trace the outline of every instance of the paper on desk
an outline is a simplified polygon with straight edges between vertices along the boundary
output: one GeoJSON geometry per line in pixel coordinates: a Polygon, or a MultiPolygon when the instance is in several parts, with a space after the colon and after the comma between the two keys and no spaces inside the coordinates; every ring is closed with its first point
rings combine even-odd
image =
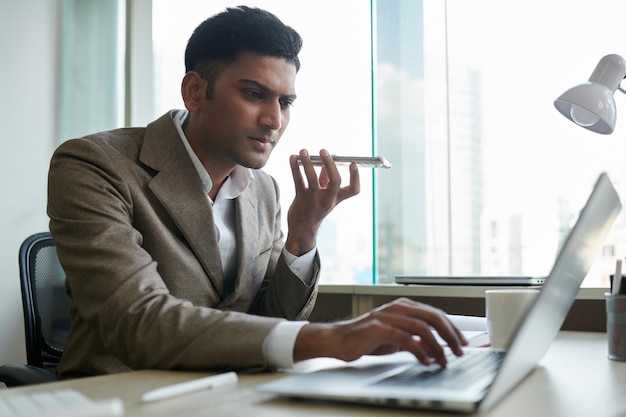
{"type": "Polygon", "coordinates": [[[462,331],[468,331],[487,332],[487,321],[485,317],[474,316],[452,315],[446,315],[454,325],[462,331]]]}
{"type": "MultiPolygon", "coordinates": [[[[469,343],[467,347],[488,347],[490,344],[487,329],[487,322],[485,317],[456,315],[447,315],[451,322],[461,331],[468,341],[469,343]]],[[[441,344],[447,344],[436,332],[432,332],[441,344]]]]}

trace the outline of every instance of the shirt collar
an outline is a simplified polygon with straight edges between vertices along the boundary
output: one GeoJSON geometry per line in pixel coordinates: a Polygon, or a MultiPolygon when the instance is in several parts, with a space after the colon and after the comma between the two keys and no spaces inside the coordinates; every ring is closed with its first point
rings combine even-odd
{"type": "MultiPolygon", "coordinates": [[[[254,179],[254,175],[252,169],[238,165],[226,180],[218,192],[215,202],[224,199],[232,199],[236,198],[246,190],[254,179]]],[[[212,186],[212,181],[206,170],[197,156],[191,147],[184,133],[182,126],[188,115],[188,110],[181,110],[173,112],[173,121],[180,138],[184,145],[201,180],[205,193],[209,192],[212,186]]]]}

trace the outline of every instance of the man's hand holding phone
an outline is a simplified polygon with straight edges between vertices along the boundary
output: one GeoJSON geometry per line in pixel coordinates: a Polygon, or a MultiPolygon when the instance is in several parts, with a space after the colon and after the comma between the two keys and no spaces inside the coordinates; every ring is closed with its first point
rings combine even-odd
{"type": "Polygon", "coordinates": [[[299,154],[290,156],[290,164],[295,187],[295,197],[287,213],[288,233],[285,243],[285,249],[295,256],[300,256],[316,247],[316,238],[319,227],[326,216],[342,201],[360,193],[360,182],[358,169],[356,161],[349,161],[349,184],[342,187],[342,180],[336,162],[327,150],[322,149],[319,156],[315,159],[319,160],[322,168],[318,175],[313,158],[304,148],[299,154]]]}

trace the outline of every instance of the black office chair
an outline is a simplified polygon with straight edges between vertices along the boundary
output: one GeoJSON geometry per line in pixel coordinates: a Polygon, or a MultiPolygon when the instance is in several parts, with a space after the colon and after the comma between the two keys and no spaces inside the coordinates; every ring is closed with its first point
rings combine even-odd
{"type": "Polygon", "coordinates": [[[70,325],[69,307],[70,299],[64,288],[65,274],[58,260],[55,244],[49,232],[35,234],[27,238],[22,244],[19,251],[19,267],[25,329],[27,364],[12,364],[0,366],[0,382],[10,387],[56,381],[61,379],[55,372],[65,345],[70,325]]]}

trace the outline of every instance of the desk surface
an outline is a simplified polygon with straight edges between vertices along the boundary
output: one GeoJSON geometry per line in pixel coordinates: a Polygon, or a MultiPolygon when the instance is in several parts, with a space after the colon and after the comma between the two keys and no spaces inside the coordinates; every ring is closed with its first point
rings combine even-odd
{"type": "MultiPolygon", "coordinates": [[[[1,396],[19,392],[68,387],[75,388],[92,398],[120,397],[124,401],[127,417],[142,416],[213,416],[297,417],[316,416],[442,416],[442,413],[419,412],[354,405],[293,401],[257,392],[254,387],[259,383],[284,376],[284,374],[272,373],[240,375],[237,387],[227,387],[203,391],[156,403],[141,404],[139,396],[147,390],[208,375],[201,373],[177,372],[149,370],[75,380],[0,391],[1,396]]],[[[615,362],[607,359],[606,333],[561,332],[540,365],[506,398],[485,415],[492,416],[565,416],[572,417],[605,416],[609,417],[626,416],[626,362],[615,362]]]]}

